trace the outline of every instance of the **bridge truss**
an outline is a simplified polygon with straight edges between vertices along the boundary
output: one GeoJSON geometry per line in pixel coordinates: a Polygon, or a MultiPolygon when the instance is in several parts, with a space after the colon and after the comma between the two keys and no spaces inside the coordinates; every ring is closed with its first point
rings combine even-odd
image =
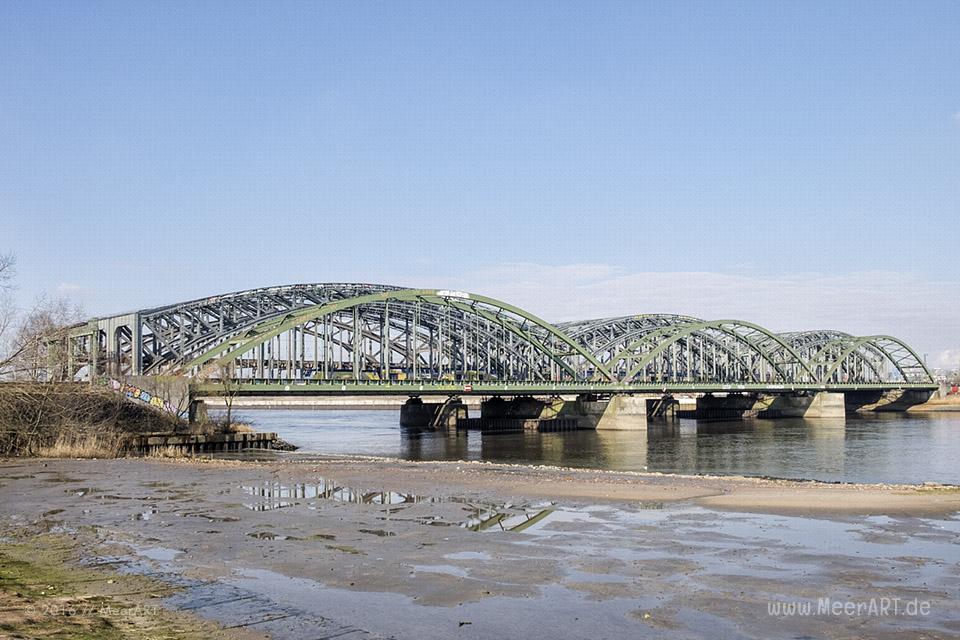
{"type": "Polygon", "coordinates": [[[82,375],[185,375],[207,380],[227,378],[248,381],[329,381],[594,383],[638,385],[655,384],[933,384],[929,371],[911,347],[891,336],[858,337],[835,331],[813,331],[777,334],[752,323],[736,320],[708,321],[682,315],[640,315],[551,324],[522,309],[488,297],[456,291],[403,288],[379,284],[327,283],[295,285],[249,290],[98,319],[71,328],[67,339],[68,377],[83,369],[82,375]]]}

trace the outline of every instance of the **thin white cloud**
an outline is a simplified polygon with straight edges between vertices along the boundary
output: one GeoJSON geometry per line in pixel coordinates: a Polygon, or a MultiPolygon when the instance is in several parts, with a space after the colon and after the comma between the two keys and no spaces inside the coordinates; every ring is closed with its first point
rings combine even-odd
{"type": "Polygon", "coordinates": [[[929,360],[929,367],[951,370],[960,370],[960,348],[954,349],[947,349],[933,355],[929,360]]]}
{"type": "Polygon", "coordinates": [[[57,285],[57,292],[64,295],[85,294],[91,292],[90,288],[76,283],[66,282],[62,282],[57,285]]]}

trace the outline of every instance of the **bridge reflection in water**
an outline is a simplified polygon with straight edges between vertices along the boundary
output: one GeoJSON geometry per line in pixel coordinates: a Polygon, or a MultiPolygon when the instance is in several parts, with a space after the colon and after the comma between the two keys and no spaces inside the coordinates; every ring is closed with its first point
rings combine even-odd
{"type": "Polygon", "coordinates": [[[734,422],[706,422],[684,419],[673,425],[663,424],[636,431],[579,431],[560,433],[527,432],[484,435],[478,431],[463,432],[400,429],[395,411],[250,411],[244,417],[253,423],[303,447],[298,455],[315,453],[384,456],[413,460],[458,460],[671,473],[738,474],[854,482],[925,482],[960,483],[960,473],[955,462],[960,453],[960,416],[940,414],[883,414],[853,415],[836,419],[757,419],[734,422]]]}
{"type": "MultiPolygon", "coordinates": [[[[497,504],[456,496],[431,495],[427,496],[382,489],[370,490],[348,486],[333,480],[322,478],[315,482],[287,484],[276,482],[254,485],[242,485],[238,488],[246,497],[244,506],[254,511],[265,511],[302,506],[317,509],[323,501],[343,502],[380,507],[378,519],[385,522],[392,520],[410,520],[429,526],[457,526],[475,531],[499,531],[518,532],[527,530],[549,518],[553,513],[552,503],[527,505],[497,504]],[[454,510],[441,508],[454,505],[454,510]]],[[[358,529],[359,533],[382,536],[394,535],[384,529],[358,529]]],[[[271,532],[254,532],[255,537],[270,536],[273,540],[278,535],[271,532]]]]}
{"type": "Polygon", "coordinates": [[[810,472],[825,471],[831,476],[843,472],[847,426],[846,418],[756,420],[728,422],[700,422],[693,420],[647,424],[643,416],[619,416],[617,420],[642,420],[642,429],[583,431],[554,434],[531,432],[493,434],[442,432],[401,429],[398,456],[410,460],[473,460],[634,471],[656,471],[672,473],[739,474],[794,477],[804,461],[817,460],[810,472]]]}

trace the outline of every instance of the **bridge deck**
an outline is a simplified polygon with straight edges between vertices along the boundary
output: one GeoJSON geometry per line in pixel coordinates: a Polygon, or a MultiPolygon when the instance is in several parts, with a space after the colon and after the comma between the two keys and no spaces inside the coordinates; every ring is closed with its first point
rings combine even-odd
{"type": "Polygon", "coordinates": [[[823,384],[817,383],[789,384],[755,383],[743,384],[690,382],[625,384],[558,382],[443,382],[375,381],[256,380],[230,383],[207,382],[193,385],[194,397],[231,395],[246,396],[290,395],[373,395],[444,396],[469,394],[487,396],[542,395],[644,393],[658,394],[663,393],[753,392],[775,394],[824,391],[835,392],[866,390],[936,390],[938,386],[927,383],[823,384]]]}

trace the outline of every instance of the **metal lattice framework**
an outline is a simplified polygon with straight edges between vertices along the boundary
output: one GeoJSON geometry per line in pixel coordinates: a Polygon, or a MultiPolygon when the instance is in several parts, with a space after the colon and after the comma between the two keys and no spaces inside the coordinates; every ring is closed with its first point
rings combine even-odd
{"type": "Polygon", "coordinates": [[[700,321],[693,317],[669,314],[644,314],[638,315],[560,323],[556,325],[569,336],[587,348],[603,363],[609,362],[613,357],[629,347],[632,342],[656,330],[682,323],[700,321]]]}
{"type": "Polygon", "coordinates": [[[846,336],[840,337],[823,345],[810,359],[811,366],[817,370],[820,379],[827,382],[846,382],[853,381],[876,382],[890,380],[901,380],[905,382],[932,382],[932,376],[918,355],[907,345],[893,336],[877,335],[862,337],[846,336]],[[889,372],[893,376],[886,376],[889,364],[889,372]]]}
{"type": "Polygon", "coordinates": [[[526,311],[497,300],[464,292],[356,283],[327,283],[291,285],[242,291],[90,321],[71,330],[69,350],[72,370],[87,363],[94,373],[170,374],[274,380],[575,381],[630,383],[821,383],[932,382],[932,377],[913,349],[891,336],[858,337],[835,331],[812,331],[778,334],[739,319],[708,321],[683,315],[649,314],[551,324],[526,311]]]}
{"type": "Polygon", "coordinates": [[[686,316],[666,315],[646,315],[569,324],[578,335],[621,382],[812,382],[814,377],[803,359],[780,337],[757,325],[737,320],[704,321],[686,316]]]}
{"type": "Polygon", "coordinates": [[[332,302],[383,291],[398,290],[395,286],[374,284],[328,283],[324,284],[300,284],[243,291],[147,310],[140,313],[144,340],[152,343],[142,366],[145,373],[162,370],[165,364],[182,362],[210,349],[218,343],[250,328],[260,322],[277,318],[294,311],[332,302]]]}
{"type": "Polygon", "coordinates": [[[299,378],[305,375],[353,379],[389,379],[395,377],[418,379],[505,380],[578,380],[587,375],[611,382],[612,377],[590,352],[554,326],[518,308],[487,297],[455,291],[399,289],[341,299],[262,321],[247,331],[220,343],[181,366],[181,372],[202,376],[214,375],[225,366],[233,367],[234,377],[299,378]]]}

